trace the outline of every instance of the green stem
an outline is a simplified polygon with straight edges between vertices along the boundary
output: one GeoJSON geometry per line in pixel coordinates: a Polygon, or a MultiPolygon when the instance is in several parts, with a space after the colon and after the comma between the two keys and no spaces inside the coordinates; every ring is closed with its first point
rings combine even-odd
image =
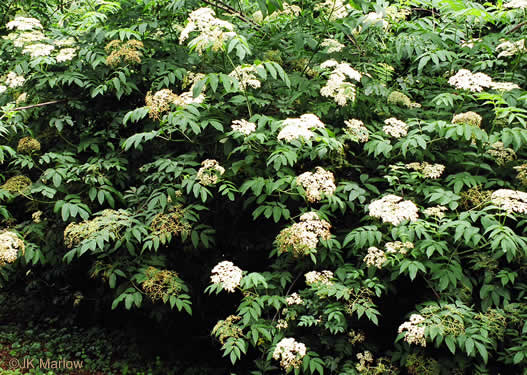
{"type": "Polygon", "coordinates": [[[77,146],[69,141],[64,137],[60,131],[59,130],[58,134],[67,144],[75,148],[77,147],[77,146]]]}
{"type": "Polygon", "coordinates": [[[42,201],[31,197],[31,196],[23,194],[22,192],[19,192],[19,194],[31,201],[43,204],[55,204],[56,202],[52,201],[46,202],[48,201],[42,201]]]}
{"type": "MultiPolygon", "coordinates": [[[[252,117],[252,113],[250,105],[249,100],[247,93],[247,87],[246,84],[243,88],[242,86],[242,91],[244,94],[246,100],[249,116],[250,119],[252,117]]],[[[236,70],[236,67],[233,62],[229,55],[225,51],[225,55],[228,59],[233,68],[233,71],[235,71],[238,78],[243,87],[243,83],[241,78],[239,74],[236,70]]]]}
{"type": "MultiPolygon", "coordinates": [[[[320,49],[321,40],[319,39],[317,42],[314,53],[313,53],[301,72],[301,75],[303,75],[311,63],[311,62],[320,49]]],[[[332,8],[330,12],[325,20],[324,30],[322,34],[323,35],[325,35],[327,31],[329,25],[329,21],[335,9],[336,5],[336,1],[335,1],[332,8]]]]}
{"type": "Polygon", "coordinates": [[[458,257],[459,256],[467,254],[483,248],[489,245],[489,243],[485,241],[485,243],[484,244],[477,247],[466,250],[461,252],[457,252],[458,257]]]}

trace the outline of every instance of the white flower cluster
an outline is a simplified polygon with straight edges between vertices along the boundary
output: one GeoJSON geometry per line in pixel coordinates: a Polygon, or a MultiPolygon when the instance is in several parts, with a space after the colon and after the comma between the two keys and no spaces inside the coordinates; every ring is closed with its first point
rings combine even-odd
{"type": "Polygon", "coordinates": [[[256,130],[256,124],[243,119],[241,120],[235,120],[233,121],[231,126],[233,130],[243,134],[248,135],[252,133],[256,130]]]}
{"type": "Polygon", "coordinates": [[[498,91],[510,91],[516,89],[522,89],[517,84],[510,82],[492,82],[491,88],[498,91]]]}
{"type": "MultiPolygon", "coordinates": [[[[48,56],[57,48],[68,47],[73,46],[75,42],[72,38],[59,40],[45,40],[47,39],[43,32],[39,30],[43,28],[38,20],[33,18],[17,17],[6,25],[8,29],[17,29],[15,31],[2,38],[13,41],[14,47],[23,48],[22,53],[28,54],[33,58],[48,56]]],[[[76,54],[76,48],[64,48],[59,50],[55,60],[60,63],[71,60],[76,54]]]]}
{"type": "Polygon", "coordinates": [[[177,105],[185,106],[191,104],[198,104],[202,103],[205,99],[205,94],[201,93],[196,97],[194,99],[192,91],[182,92],[178,97],[175,98],[174,103],[177,105]]]}
{"type": "Polygon", "coordinates": [[[200,8],[190,13],[186,27],[181,32],[179,40],[180,44],[184,42],[188,38],[190,33],[197,30],[200,34],[189,43],[190,47],[195,47],[200,56],[204,50],[210,46],[212,46],[212,50],[215,51],[222,49],[225,42],[235,37],[234,26],[229,22],[216,18],[214,10],[204,7],[205,8],[200,8]]]}
{"type": "Polygon", "coordinates": [[[412,106],[412,102],[410,98],[408,96],[401,92],[397,91],[392,91],[387,98],[387,103],[403,107],[411,108],[412,106]]]}
{"type": "Polygon", "coordinates": [[[493,157],[496,163],[501,166],[505,165],[506,163],[515,159],[517,155],[513,149],[504,147],[503,142],[496,142],[489,146],[491,147],[486,152],[492,157],[493,157]]]}
{"type": "Polygon", "coordinates": [[[5,85],[1,85],[0,83],[0,94],[2,94],[7,91],[7,87],[5,85]]]}
{"type": "MultiPolygon", "coordinates": [[[[254,12],[251,17],[252,17],[252,20],[257,23],[260,24],[264,21],[263,13],[259,10],[255,12],[254,12]]],[[[268,18],[267,16],[266,19],[268,18]]]]}
{"type": "Polygon", "coordinates": [[[277,323],[276,324],[276,329],[281,330],[286,329],[288,328],[288,324],[287,320],[282,319],[278,319],[277,323]]]}
{"type": "Polygon", "coordinates": [[[313,137],[314,133],[309,129],[316,128],[325,128],[325,126],[316,115],[312,114],[305,114],[300,116],[300,118],[288,118],[282,122],[283,127],[279,133],[277,137],[278,140],[283,140],[289,142],[296,139],[303,138],[307,140],[313,137]]]}
{"type": "Polygon", "coordinates": [[[400,325],[398,329],[398,333],[405,332],[404,340],[409,344],[416,344],[421,346],[426,347],[425,327],[420,327],[417,325],[425,321],[424,317],[418,314],[412,314],[409,321],[407,321],[400,325]]]}
{"type": "Polygon", "coordinates": [[[22,103],[26,102],[27,98],[27,92],[25,92],[21,94],[16,98],[16,102],[15,100],[17,106],[21,104],[22,103]]]}
{"type": "Polygon", "coordinates": [[[353,345],[357,344],[358,343],[362,343],[364,342],[366,338],[364,332],[360,331],[351,330],[348,334],[348,341],[353,345]]]}
{"type": "Polygon", "coordinates": [[[207,76],[203,73],[188,71],[184,78],[183,82],[182,87],[186,88],[186,87],[190,86],[189,92],[192,92],[196,84],[200,82],[203,79],[207,76]]]}
{"type": "Polygon", "coordinates": [[[503,5],[504,8],[527,8],[527,0],[513,0],[504,4],[503,5]]]}
{"type": "Polygon", "coordinates": [[[331,239],[331,224],[325,220],[321,220],[315,212],[309,212],[300,216],[300,222],[293,225],[282,230],[276,239],[279,249],[279,253],[292,253],[294,257],[304,256],[313,252],[318,245],[319,237],[325,240],[331,239]]]}
{"type": "Polygon", "coordinates": [[[316,202],[321,200],[323,194],[327,196],[333,195],[336,189],[334,176],[332,172],[326,170],[321,167],[316,167],[314,173],[310,172],[305,172],[296,177],[296,182],[305,189],[307,198],[309,202],[316,202]]]}
{"type": "Polygon", "coordinates": [[[423,211],[425,215],[430,216],[436,217],[440,219],[445,217],[445,211],[449,210],[447,208],[447,207],[439,205],[437,206],[428,208],[423,211]]]}
{"type": "Polygon", "coordinates": [[[472,111],[468,111],[470,112],[466,112],[454,115],[452,120],[451,121],[452,124],[468,124],[474,126],[480,127],[481,126],[482,118],[480,115],[472,111]]]}
{"type": "Polygon", "coordinates": [[[330,231],[331,227],[330,223],[324,220],[320,219],[316,212],[308,212],[300,215],[300,223],[305,230],[314,233],[316,236],[326,240],[330,239],[331,235],[330,231]]]}
{"type": "Polygon", "coordinates": [[[333,272],[326,270],[325,270],[321,272],[315,271],[311,271],[305,274],[306,284],[309,286],[316,284],[320,284],[331,285],[333,277],[334,277],[333,272]]]}
{"type": "Polygon", "coordinates": [[[325,0],[324,2],[316,5],[315,10],[323,11],[329,15],[329,20],[332,21],[343,18],[347,17],[351,8],[350,6],[346,4],[343,0],[325,0]]]}
{"type": "Polygon", "coordinates": [[[278,13],[282,14],[295,16],[299,16],[301,12],[302,11],[300,7],[296,5],[292,5],[285,2],[281,5],[283,6],[283,11],[279,11],[278,13]]]}
{"type": "Polygon", "coordinates": [[[500,189],[493,192],[491,196],[492,202],[496,204],[499,208],[508,212],[514,212],[522,214],[527,214],[527,193],[521,191],[517,191],[508,189],[500,189]]]}
{"type": "Polygon", "coordinates": [[[15,29],[19,31],[25,31],[37,29],[42,29],[42,25],[38,19],[32,18],[23,17],[17,16],[14,20],[9,22],[6,24],[6,28],[11,30],[15,29]]]}
{"type": "Polygon", "coordinates": [[[403,121],[397,119],[397,118],[393,117],[385,120],[384,119],[385,126],[383,127],[383,131],[387,134],[395,138],[401,138],[402,136],[406,136],[408,133],[408,125],[403,121]]]}
{"type": "Polygon", "coordinates": [[[449,84],[457,88],[469,90],[473,92],[481,92],[485,88],[490,86],[492,81],[491,77],[483,73],[473,73],[466,69],[461,69],[453,76],[448,80],[449,84]]]}
{"type": "Polygon", "coordinates": [[[170,108],[170,104],[174,104],[183,107],[189,104],[200,104],[205,100],[205,96],[201,92],[195,99],[191,91],[185,92],[180,95],[175,94],[169,89],[162,89],[153,94],[149,91],[144,101],[149,108],[149,117],[155,119],[159,119],[161,114],[169,110],[170,108]]]}
{"type": "Polygon", "coordinates": [[[273,21],[279,19],[283,16],[289,16],[298,17],[302,10],[299,6],[290,4],[283,2],[282,4],[283,10],[276,9],[275,11],[264,18],[263,13],[259,10],[253,13],[252,16],[253,21],[260,24],[269,21],[273,21]]]}
{"type": "Polygon", "coordinates": [[[41,210],[37,211],[32,214],[32,218],[33,222],[37,224],[41,222],[41,217],[43,213],[44,212],[40,211],[41,210]]]}
{"type": "Polygon", "coordinates": [[[253,88],[257,88],[261,87],[261,83],[256,76],[257,72],[254,66],[250,65],[244,65],[236,67],[236,68],[228,75],[238,81],[242,90],[246,91],[248,86],[253,88]]]}
{"type": "Polygon", "coordinates": [[[363,143],[367,142],[369,138],[369,134],[368,130],[364,125],[363,121],[356,119],[351,119],[344,122],[347,126],[345,130],[348,134],[350,134],[353,140],[359,142],[363,143]]]}
{"type": "Polygon", "coordinates": [[[22,47],[27,44],[45,39],[45,35],[40,31],[27,31],[29,32],[15,33],[11,33],[3,37],[3,38],[8,40],[12,40],[15,47],[22,47]]]}
{"type": "Polygon", "coordinates": [[[54,45],[60,48],[65,47],[71,47],[75,45],[76,43],[75,39],[71,38],[65,38],[63,39],[59,39],[54,41],[54,45]]]}
{"type": "Polygon", "coordinates": [[[516,177],[516,179],[520,181],[522,184],[523,185],[527,185],[527,164],[523,163],[525,164],[523,164],[513,167],[518,173],[516,177]]]}
{"type": "Polygon", "coordinates": [[[24,253],[25,247],[24,242],[13,232],[6,231],[0,234],[0,266],[1,266],[7,263],[13,263],[17,258],[19,252],[24,253]]]}
{"type": "Polygon", "coordinates": [[[176,100],[175,103],[179,105],[198,104],[202,103],[205,99],[205,95],[203,93],[206,89],[206,85],[202,85],[200,93],[196,98],[193,97],[194,87],[207,76],[205,74],[201,73],[188,72],[184,79],[183,83],[183,87],[187,87],[190,86],[189,90],[179,95],[180,100],[176,100]]]}
{"type": "Polygon", "coordinates": [[[28,54],[33,58],[47,56],[49,56],[51,53],[55,48],[53,45],[42,43],[38,43],[34,44],[26,45],[22,51],[23,54],[28,54]]]}
{"type": "Polygon", "coordinates": [[[385,245],[386,253],[390,254],[394,254],[399,253],[403,255],[407,254],[408,250],[415,248],[413,243],[408,241],[404,242],[399,241],[395,241],[393,242],[387,242],[385,245]]]}
{"type": "MultiPolygon", "coordinates": [[[[273,20],[285,15],[286,16],[291,16],[298,17],[300,14],[302,10],[299,6],[295,5],[292,5],[285,2],[282,3],[283,10],[281,11],[277,9],[271,14],[266,17],[265,20],[273,20]]],[[[262,19],[260,22],[264,21],[263,20],[263,14],[261,15],[262,19]]]]}
{"type": "Polygon", "coordinates": [[[389,24],[385,19],[384,21],[383,17],[382,13],[373,12],[369,12],[366,16],[363,21],[362,20],[363,25],[378,25],[384,27],[382,28],[386,28],[390,25],[389,24]]]}
{"type": "Polygon", "coordinates": [[[327,53],[332,53],[339,52],[346,46],[334,39],[331,39],[327,38],[319,45],[322,47],[327,47],[327,53]]]}
{"type": "Polygon", "coordinates": [[[287,370],[293,368],[299,368],[302,363],[302,359],[306,354],[306,346],[302,343],[297,342],[294,338],[283,338],[277,345],[273,353],[273,359],[280,360],[280,364],[283,368],[287,370]]]}
{"type": "Polygon", "coordinates": [[[403,8],[399,8],[395,6],[390,6],[386,8],[386,14],[389,19],[395,23],[398,23],[405,20],[407,16],[411,14],[411,10],[409,9],[403,8]]]}
{"type": "Polygon", "coordinates": [[[525,39],[524,39],[514,42],[509,41],[505,41],[501,43],[496,47],[496,51],[502,51],[498,54],[498,58],[505,56],[505,57],[509,56],[513,56],[517,54],[518,53],[523,53],[527,51],[527,49],[525,45],[525,39]]]}
{"type": "Polygon", "coordinates": [[[445,166],[441,164],[430,164],[426,162],[418,163],[420,162],[412,162],[414,163],[409,163],[405,165],[406,168],[421,172],[425,178],[436,179],[440,177],[445,169],[445,166]]]}
{"type": "Polygon", "coordinates": [[[235,266],[232,262],[228,261],[222,261],[215,266],[212,270],[211,278],[211,282],[214,284],[222,283],[223,289],[224,289],[230,292],[234,292],[235,288],[239,286],[242,279],[243,271],[239,267],[235,266]]]}
{"type": "Polygon", "coordinates": [[[15,88],[20,87],[24,85],[25,79],[22,75],[18,75],[14,72],[9,72],[5,80],[6,85],[11,88],[15,88]]]}
{"type": "Polygon", "coordinates": [[[294,305],[299,305],[303,304],[303,300],[299,294],[295,292],[296,293],[293,293],[289,296],[286,297],[286,302],[289,306],[294,305]]]}
{"type": "Polygon", "coordinates": [[[148,92],[145,98],[145,102],[149,110],[149,116],[154,119],[158,119],[161,113],[168,111],[170,108],[170,104],[176,101],[177,95],[173,93],[170,89],[163,89],[154,93],[148,92]]]}
{"type": "Polygon", "coordinates": [[[448,80],[449,84],[457,88],[464,89],[468,90],[472,92],[481,92],[485,88],[489,88],[502,91],[508,91],[519,88],[519,86],[513,83],[509,82],[494,82],[491,77],[481,72],[477,73],[473,73],[466,69],[461,69],[453,76],[448,80]]]}
{"type": "Polygon", "coordinates": [[[369,216],[381,218],[384,223],[388,222],[395,226],[406,220],[414,221],[418,219],[418,208],[413,202],[405,200],[398,196],[390,194],[378,200],[371,202],[369,206],[369,216]]]}
{"type": "Polygon", "coordinates": [[[213,185],[217,183],[218,179],[218,175],[224,175],[225,170],[216,160],[212,159],[207,159],[201,162],[201,167],[198,171],[196,179],[198,180],[201,185],[206,186],[213,185]]]}
{"type": "Polygon", "coordinates": [[[381,250],[376,247],[370,247],[369,246],[367,255],[365,256],[363,260],[369,268],[373,266],[376,267],[380,269],[386,260],[386,256],[383,250],[381,250]]]}
{"type": "Polygon", "coordinates": [[[325,86],[321,88],[320,92],[323,97],[331,97],[341,106],[345,106],[348,100],[354,101],[356,96],[356,88],[355,84],[347,81],[347,78],[360,82],[362,75],[347,63],[339,63],[332,59],[326,61],[320,65],[320,69],[334,68],[325,86]]]}
{"type": "Polygon", "coordinates": [[[75,48],[62,48],[64,49],[60,49],[58,53],[55,57],[57,62],[64,62],[72,60],[76,55],[77,53],[77,49],[75,48]]]}
{"type": "Polygon", "coordinates": [[[359,363],[355,365],[357,370],[361,373],[368,370],[369,366],[373,363],[374,359],[372,353],[367,350],[362,353],[357,353],[356,357],[359,361],[359,363]]]}

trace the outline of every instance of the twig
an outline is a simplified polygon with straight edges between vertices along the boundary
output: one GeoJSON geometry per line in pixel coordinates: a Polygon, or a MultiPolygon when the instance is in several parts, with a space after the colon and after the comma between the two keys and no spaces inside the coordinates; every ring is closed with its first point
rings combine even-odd
{"type": "MultiPolygon", "coordinates": [[[[285,294],[287,297],[291,291],[293,287],[298,280],[302,274],[302,272],[298,274],[289,287],[285,294]]],[[[278,316],[279,312],[279,310],[277,310],[272,319],[272,321],[273,323],[278,316]]]]}
{"type": "Polygon", "coordinates": [[[33,108],[56,104],[66,102],[70,100],[68,99],[60,99],[62,100],[57,100],[48,102],[40,103],[12,109],[11,111],[19,111],[33,108]]]}
{"type": "Polygon", "coordinates": [[[251,24],[259,31],[261,31],[261,26],[257,23],[254,21],[249,19],[244,15],[228,5],[218,1],[214,2],[206,0],[201,0],[204,2],[210,5],[215,6],[229,13],[230,13],[243,21],[251,24]]]}
{"type": "MultiPolygon", "coordinates": [[[[321,44],[320,38],[317,42],[314,53],[313,53],[301,72],[302,76],[306,71],[311,63],[316,54],[319,52],[321,44]]],[[[323,35],[325,35],[327,31],[329,23],[329,21],[335,10],[336,4],[336,2],[335,2],[328,16],[325,20],[324,30],[322,34],[323,35]]]]}
{"type": "Polygon", "coordinates": [[[509,34],[519,29],[525,25],[527,24],[527,22],[523,22],[515,26],[510,30],[505,34],[509,34]]]}
{"type": "Polygon", "coordinates": [[[355,39],[355,38],[348,34],[345,34],[345,35],[359,51],[362,56],[363,52],[361,48],[355,39]]]}

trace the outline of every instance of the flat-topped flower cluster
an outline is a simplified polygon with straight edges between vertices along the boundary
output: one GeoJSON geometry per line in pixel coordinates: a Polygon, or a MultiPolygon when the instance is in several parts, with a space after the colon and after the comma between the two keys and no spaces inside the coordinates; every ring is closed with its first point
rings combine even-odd
{"type": "Polygon", "coordinates": [[[25,247],[24,242],[20,239],[16,233],[9,231],[5,231],[0,234],[0,266],[4,265],[7,263],[14,263],[20,254],[24,254],[25,247]]]}
{"type": "Polygon", "coordinates": [[[182,30],[179,39],[180,44],[186,41],[191,33],[196,31],[200,34],[190,41],[189,46],[197,51],[201,55],[203,51],[210,47],[214,51],[219,51],[224,47],[224,43],[235,37],[234,26],[229,22],[216,18],[214,10],[210,8],[204,7],[205,8],[200,8],[190,13],[186,27],[182,30]]]}
{"type": "Polygon", "coordinates": [[[385,125],[382,130],[387,134],[395,138],[400,138],[407,135],[408,133],[408,126],[405,122],[398,119],[394,117],[390,118],[389,118],[384,121],[385,125]]]}
{"type": "Polygon", "coordinates": [[[243,276],[243,271],[239,267],[235,266],[232,262],[228,261],[222,261],[215,266],[212,270],[211,279],[212,284],[222,284],[223,288],[229,292],[234,292],[237,287],[239,286],[243,276]]]}
{"type": "Polygon", "coordinates": [[[508,212],[513,212],[523,214],[527,214],[527,193],[521,191],[517,191],[509,189],[500,189],[493,192],[491,196],[491,200],[501,209],[508,212]]]}
{"type": "Polygon", "coordinates": [[[414,163],[409,163],[404,166],[408,169],[411,169],[415,171],[421,172],[425,178],[436,179],[440,177],[445,169],[445,166],[441,164],[431,164],[427,162],[412,162],[414,163]]]}
{"type": "Polygon", "coordinates": [[[403,198],[392,194],[389,194],[378,200],[373,201],[369,205],[369,216],[381,218],[384,223],[390,223],[395,226],[396,226],[406,220],[414,221],[418,219],[418,207],[412,202],[407,200],[403,200],[403,198]]]}
{"type": "Polygon", "coordinates": [[[246,64],[244,65],[238,66],[228,75],[237,80],[242,90],[246,91],[248,87],[257,88],[261,87],[261,81],[256,77],[257,72],[255,67],[251,65],[246,64]]]}
{"type": "Polygon", "coordinates": [[[369,247],[367,251],[367,255],[362,259],[368,267],[375,267],[381,269],[387,260],[388,258],[387,254],[392,254],[393,255],[398,254],[405,255],[410,250],[414,248],[414,244],[411,242],[407,242],[395,241],[393,242],[388,242],[384,245],[385,249],[384,251],[376,247],[369,247]]]}
{"type": "Polygon", "coordinates": [[[248,121],[244,119],[240,120],[234,120],[231,125],[231,128],[235,131],[240,133],[244,135],[248,135],[252,133],[256,130],[256,124],[248,121]]]}
{"type": "Polygon", "coordinates": [[[369,137],[369,132],[362,121],[357,119],[351,119],[344,122],[346,126],[345,131],[347,133],[350,135],[352,140],[357,142],[364,143],[368,141],[369,137]]]}
{"type": "Polygon", "coordinates": [[[320,65],[321,69],[333,68],[329,78],[325,86],[321,88],[320,92],[322,96],[333,98],[338,105],[345,106],[348,101],[354,101],[356,96],[356,87],[354,83],[348,81],[348,78],[355,81],[360,82],[362,75],[358,71],[351,67],[348,63],[344,62],[340,63],[332,59],[326,61],[320,65]]]}
{"type": "Polygon", "coordinates": [[[316,128],[325,128],[325,125],[316,115],[308,113],[300,116],[300,118],[288,118],[282,122],[283,126],[277,137],[278,140],[283,140],[287,142],[302,138],[308,140],[312,138],[315,134],[311,129],[316,128]]]}
{"type": "Polygon", "coordinates": [[[302,359],[306,354],[306,346],[302,343],[297,342],[294,338],[284,338],[277,344],[272,356],[276,360],[280,360],[280,365],[285,369],[299,368],[302,363],[302,359]]]}
{"type": "Polygon", "coordinates": [[[300,222],[293,224],[293,225],[282,230],[276,239],[279,253],[290,253],[295,257],[305,256],[315,252],[319,242],[319,239],[327,240],[331,238],[331,231],[330,233],[331,224],[328,222],[319,218],[315,212],[310,212],[301,215],[300,222]]]}
{"type": "Polygon", "coordinates": [[[473,73],[466,69],[461,69],[448,80],[449,84],[457,88],[468,90],[472,92],[480,92],[487,88],[503,91],[508,91],[521,88],[518,85],[510,82],[494,82],[492,78],[486,74],[481,72],[473,73]]]}
{"type": "Polygon", "coordinates": [[[319,166],[315,168],[315,172],[304,172],[296,178],[297,183],[305,189],[307,198],[309,202],[316,202],[321,200],[323,196],[332,196],[336,189],[334,176],[332,172],[328,171],[319,166]]]}
{"type": "Polygon", "coordinates": [[[399,334],[404,332],[404,340],[409,344],[414,344],[426,347],[425,327],[419,325],[424,322],[425,318],[418,314],[412,314],[409,321],[405,322],[399,326],[398,330],[399,334]]]}
{"type": "Polygon", "coordinates": [[[220,176],[224,174],[225,170],[216,160],[212,159],[205,159],[201,164],[201,168],[198,170],[196,178],[202,186],[206,186],[213,185],[217,183],[220,176]]]}
{"type": "Polygon", "coordinates": [[[60,63],[72,60],[77,54],[77,48],[74,47],[75,42],[72,38],[54,40],[46,37],[42,25],[38,19],[19,16],[6,24],[6,28],[14,31],[2,38],[12,41],[14,46],[18,48],[22,48],[22,53],[28,55],[32,58],[36,58],[50,56],[54,50],[59,49],[55,59],[56,62],[60,63]]]}
{"type": "Polygon", "coordinates": [[[328,285],[332,284],[332,280],[334,276],[333,272],[332,272],[328,270],[324,270],[320,272],[318,271],[311,271],[305,274],[305,281],[308,286],[316,285],[317,284],[328,285]]]}

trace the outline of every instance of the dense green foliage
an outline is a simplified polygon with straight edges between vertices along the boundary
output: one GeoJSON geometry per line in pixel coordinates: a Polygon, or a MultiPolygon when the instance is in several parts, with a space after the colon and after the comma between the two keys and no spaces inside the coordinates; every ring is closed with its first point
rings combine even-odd
{"type": "Polygon", "coordinates": [[[12,0],[0,3],[0,107],[0,284],[9,290],[21,285],[28,291],[54,294],[79,310],[94,304],[106,315],[117,309],[136,310],[148,318],[168,323],[177,314],[199,315],[202,322],[219,321],[207,328],[225,357],[224,368],[258,374],[289,372],[312,374],[527,374],[527,283],[527,152],[527,73],[527,1],[471,2],[456,0],[370,1],[297,1],[289,4],[276,0],[214,2],[189,0],[12,0]]]}

